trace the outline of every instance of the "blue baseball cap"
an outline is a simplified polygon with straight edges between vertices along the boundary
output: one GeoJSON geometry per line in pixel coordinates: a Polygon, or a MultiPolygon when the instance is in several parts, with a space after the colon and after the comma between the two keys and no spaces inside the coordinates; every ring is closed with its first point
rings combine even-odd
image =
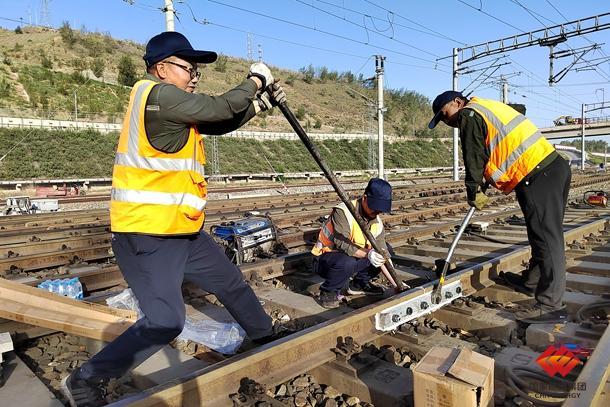
{"type": "Polygon", "coordinates": [[[371,178],[364,192],[367,197],[367,204],[370,209],[384,213],[391,213],[392,195],[392,187],[386,180],[378,178],[371,178]]]}
{"type": "Polygon", "coordinates": [[[432,119],[429,123],[428,128],[431,129],[435,128],[441,118],[440,112],[444,105],[448,103],[458,97],[464,98],[461,92],[450,90],[442,93],[437,96],[433,102],[432,107],[434,113],[434,117],[432,119]]]}
{"type": "Polygon", "coordinates": [[[213,63],[217,58],[217,53],[210,51],[194,50],[187,38],[183,34],[172,31],[167,31],[152,37],[146,45],[146,52],[143,58],[148,68],[157,63],[170,56],[175,56],[183,58],[190,62],[199,63],[213,63]]]}

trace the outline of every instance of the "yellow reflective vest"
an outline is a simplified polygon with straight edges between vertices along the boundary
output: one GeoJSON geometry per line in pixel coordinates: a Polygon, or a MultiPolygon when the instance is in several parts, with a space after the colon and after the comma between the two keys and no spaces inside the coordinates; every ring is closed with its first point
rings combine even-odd
{"type": "MultiPolygon", "coordinates": [[[[330,252],[335,250],[334,236],[335,232],[332,217],[331,215],[323,224],[320,230],[317,242],[310,252],[315,256],[319,256],[326,252],[330,252]]],[[[349,240],[355,245],[361,248],[370,248],[371,244],[366,238],[357,222],[345,204],[342,203],[333,207],[337,210],[341,210],[345,214],[350,226],[350,233],[349,240]]],[[[376,222],[372,223],[370,227],[371,234],[376,238],[383,232],[384,228],[381,218],[377,215],[376,222]]],[[[353,208],[357,208],[358,200],[352,200],[353,208]]]]}
{"type": "Polygon", "coordinates": [[[482,116],[487,127],[486,144],[489,148],[490,156],[484,171],[484,177],[491,184],[506,194],[510,193],[540,162],[556,149],[544,138],[537,127],[527,118],[509,106],[501,102],[473,97],[465,107],[474,110],[482,116]]]}
{"type": "Polygon", "coordinates": [[[195,127],[191,127],[188,140],[181,150],[174,153],[165,153],[156,149],[149,143],[145,128],[144,119],[147,98],[156,82],[149,80],[141,80],[136,83],[131,92],[130,99],[120,136],[114,163],[110,206],[111,228],[112,232],[127,232],[160,235],[192,234],[200,231],[204,221],[204,210],[207,200],[207,184],[204,177],[205,156],[202,136],[197,131],[195,127]]]}

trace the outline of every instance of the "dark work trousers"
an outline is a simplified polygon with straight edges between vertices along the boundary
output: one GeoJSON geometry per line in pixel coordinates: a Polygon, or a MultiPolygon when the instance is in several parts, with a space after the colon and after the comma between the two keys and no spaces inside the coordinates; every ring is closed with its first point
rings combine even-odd
{"type": "MultiPolygon", "coordinates": [[[[353,280],[357,285],[362,286],[366,285],[369,281],[380,273],[381,269],[372,266],[368,258],[357,258],[350,256],[343,252],[334,251],[336,252],[328,252],[323,254],[317,258],[317,271],[319,275],[325,279],[320,288],[322,291],[337,292],[345,288],[350,277],[354,276],[353,280]]],[[[388,243],[388,251],[393,256],[393,251],[388,243]]]]}
{"type": "Polygon", "coordinates": [[[250,286],[245,282],[242,274],[207,233],[203,232],[195,235],[167,237],[160,237],[127,233],[113,233],[112,247],[122,274],[138,300],[144,316],[82,366],[79,376],[83,378],[108,378],[119,377],[151,356],[181,333],[185,320],[185,308],[181,288],[184,279],[192,282],[207,292],[214,294],[252,339],[268,336],[272,333],[272,320],[265,312],[250,286]]]}
{"type": "Polygon", "coordinates": [[[559,309],[563,307],[562,298],[564,294],[566,285],[566,265],[563,223],[571,179],[571,171],[567,162],[562,157],[558,157],[546,167],[531,177],[526,177],[515,189],[517,198],[524,215],[527,229],[528,240],[531,247],[531,254],[530,267],[526,275],[527,279],[526,286],[535,290],[535,299],[542,305],[552,309],[559,309]]]}

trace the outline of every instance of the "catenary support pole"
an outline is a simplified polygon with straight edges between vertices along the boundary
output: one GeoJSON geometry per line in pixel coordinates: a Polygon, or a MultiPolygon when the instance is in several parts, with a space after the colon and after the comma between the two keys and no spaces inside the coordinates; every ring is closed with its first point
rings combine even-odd
{"type": "Polygon", "coordinates": [[[164,0],[165,5],[164,6],[163,11],[165,14],[166,27],[166,31],[175,31],[174,24],[174,14],[173,1],[171,0],[164,0]]]}
{"type": "Polygon", "coordinates": [[[385,180],[384,171],[384,128],[383,130],[384,122],[384,114],[385,110],[384,106],[383,93],[384,63],[385,57],[376,54],[376,71],[378,95],[378,106],[377,110],[378,116],[378,177],[385,180]]]}
{"type": "Polygon", "coordinates": [[[585,104],[582,104],[581,111],[581,169],[584,170],[585,168],[585,153],[586,155],[585,148],[585,104]]]}
{"type": "MultiPolygon", "coordinates": [[[[453,180],[458,182],[459,178],[459,165],[458,150],[459,146],[458,143],[459,133],[459,129],[453,127],[453,180]]],[[[453,52],[453,81],[452,88],[454,91],[458,91],[458,49],[454,47],[453,52]]]]}

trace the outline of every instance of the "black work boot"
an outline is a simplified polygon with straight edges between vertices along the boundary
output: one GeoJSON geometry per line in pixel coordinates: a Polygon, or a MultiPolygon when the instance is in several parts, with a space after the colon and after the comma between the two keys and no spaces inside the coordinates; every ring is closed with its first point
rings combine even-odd
{"type": "Polygon", "coordinates": [[[348,285],[347,292],[350,295],[356,295],[363,294],[373,296],[380,296],[384,294],[384,289],[381,287],[368,282],[365,284],[360,283],[356,281],[350,281],[348,285]]]}
{"type": "Polygon", "coordinates": [[[80,369],[76,369],[69,375],[64,378],[61,383],[61,391],[65,396],[71,407],[95,407],[107,405],[105,398],[106,393],[105,389],[105,385],[109,380],[98,378],[94,379],[82,379],[77,377],[80,369]]]}
{"type": "Polygon", "coordinates": [[[337,293],[333,292],[320,290],[319,300],[319,304],[323,307],[327,309],[331,309],[338,308],[340,305],[339,299],[337,293]]]}

